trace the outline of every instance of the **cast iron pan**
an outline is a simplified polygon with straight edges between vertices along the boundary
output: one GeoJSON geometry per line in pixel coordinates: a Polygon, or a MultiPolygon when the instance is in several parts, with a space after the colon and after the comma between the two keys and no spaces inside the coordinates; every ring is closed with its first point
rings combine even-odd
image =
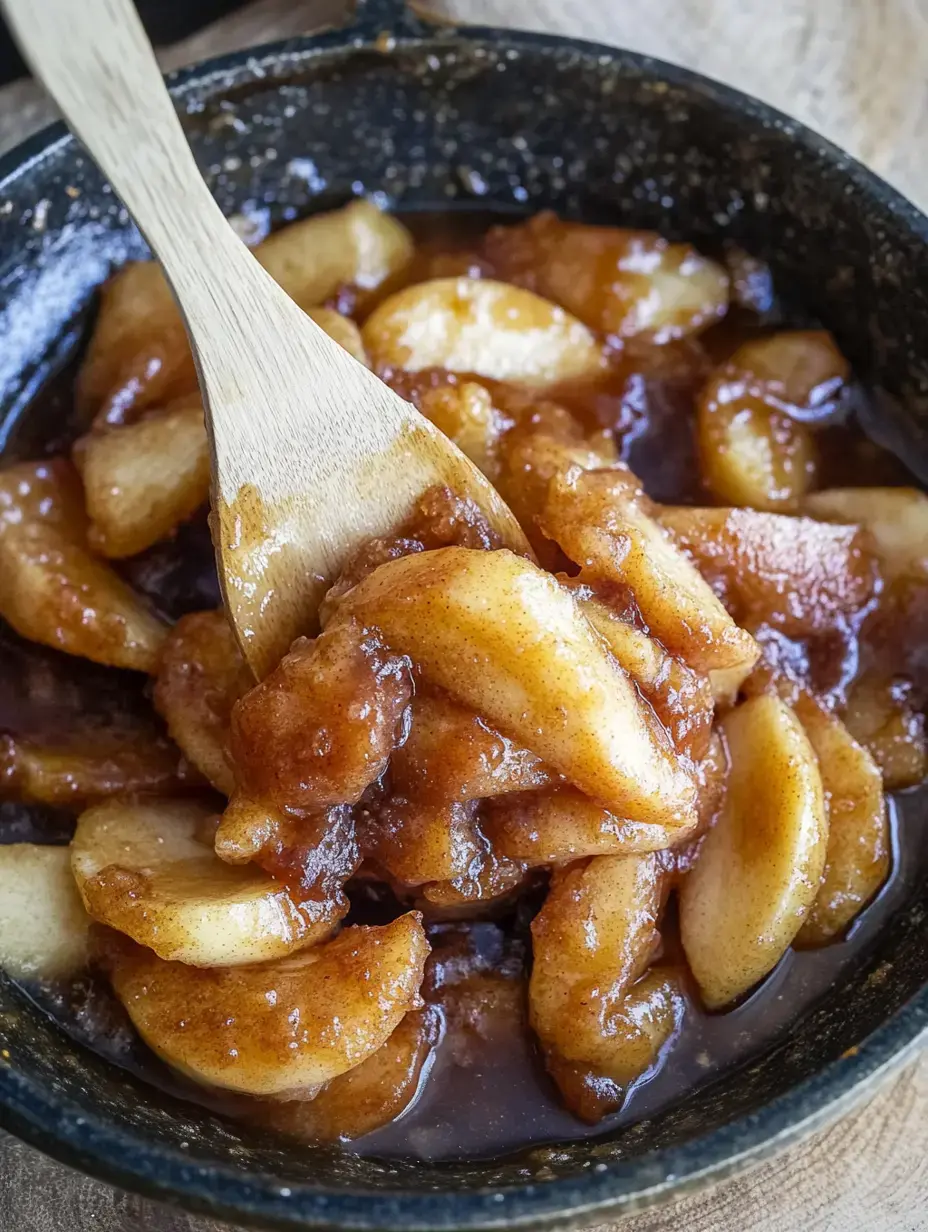
{"type": "MultiPolygon", "coordinates": [[[[368,191],[404,208],[554,209],[568,216],[651,227],[714,248],[727,237],[770,262],[781,287],[832,330],[859,373],[886,394],[878,430],[912,459],[924,458],[928,410],[928,220],[841,152],[781,115],[720,85],[638,55],[572,40],[483,29],[428,28],[387,0],[368,0],[352,28],[243,53],[178,74],[172,88],[200,163],[225,211],[264,208],[279,222],[368,191]]],[[[386,1163],[301,1147],[292,1150],[147,1086],[75,1045],[0,978],[0,1124],[49,1153],[118,1185],[240,1222],[276,1228],[429,1229],[547,1226],[637,1209],[781,1144],[842,1107],[913,1048],[928,1023],[927,883],[922,879],[851,974],[755,1063],[722,1077],[654,1120],[540,1156],[448,1165],[386,1163]]],[[[22,436],[22,408],[77,336],[79,315],[112,267],[145,251],[108,187],[63,128],[55,126],[15,151],[0,164],[0,394],[4,448],[22,436]]]]}

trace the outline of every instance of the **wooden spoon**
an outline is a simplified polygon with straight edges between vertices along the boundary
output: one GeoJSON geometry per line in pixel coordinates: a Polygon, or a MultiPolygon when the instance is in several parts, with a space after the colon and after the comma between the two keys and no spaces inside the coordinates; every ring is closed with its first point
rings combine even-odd
{"type": "Polygon", "coordinates": [[[317,605],[347,557],[365,540],[394,531],[425,489],[440,483],[476,501],[508,547],[530,551],[515,518],[494,489],[458,449],[412,407],[327,336],[273,281],[228,225],[201,177],[131,0],[2,0],[2,7],[26,60],[54,97],[70,125],[112,183],[163,266],[186,323],[199,374],[212,453],[213,533],[226,608],[247,660],[258,678],[270,671],[297,635],[314,632],[317,605]]]}

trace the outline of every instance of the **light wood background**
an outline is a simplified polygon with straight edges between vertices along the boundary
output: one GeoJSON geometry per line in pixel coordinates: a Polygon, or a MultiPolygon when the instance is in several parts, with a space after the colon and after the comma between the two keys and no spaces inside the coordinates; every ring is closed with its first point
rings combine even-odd
{"type": "MultiPolygon", "coordinates": [[[[748,91],[799,117],[876,169],[922,207],[928,209],[928,167],[923,136],[928,124],[928,0],[430,0],[431,11],[466,21],[550,30],[622,45],[687,65],[748,91]]],[[[655,1212],[622,1221],[598,1232],[923,1232],[928,1228],[928,1061],[928,1056],[888,1082],[865,1107],[752,1172],[655,1212]]],[[[0,1136],[0,1229],[21,1232],[219,1232],[220,1225],[154,1205],[73,1173],[12,1139],[0,1136]]],[[[243,11],[163,54],[165,64],[172,67],[232,48],[308,30],[340,14],[341,0],[258,0],[243,11]]],[[[8,147],[54,114],[33,85],[24,83],[0,91],[0,148],[8,147]]]]}

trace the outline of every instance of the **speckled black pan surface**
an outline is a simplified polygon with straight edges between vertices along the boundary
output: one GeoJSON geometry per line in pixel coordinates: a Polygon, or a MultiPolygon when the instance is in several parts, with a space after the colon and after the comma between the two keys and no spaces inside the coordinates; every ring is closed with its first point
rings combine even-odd
{"type": "MultiPolygon", "coordinates": [[[[904,446],[910,461],[924,459],[928,411],[928,221],[837,150],[760,104],[692,75],[626,52],[563,40],[482,30],[424,29],[411,19],[392,20],[382,0],[356,28],[217,61],[176,77],[174,91],[198,159],[227,212],[269,206],[275,221],[341,202],[356,192],[382,193],[387,204],[441,208],[471,204],[524,211],[548,207],[582,219],[646,225],[714,247],[727,236],[770,262],[780,285],[831,328],[860,374],[888,394],[880,433],[904,446]],[[374,40],[388,23],[397,38],[374,40]]],[[[846,1102],[909,1050],[928,1024],[927,885],[894,915],[860,968],[757,1063],[720,1080],[663,1116],[608,1138],[486,1164],[388,1165],[330,1151],[289,1150],[155,1091],[69,1042],[0,978],[0,1124],[60,1158],[122,1185],[237,1221],[278,1228],[433,1229],[539,1226],[586,1221],[608,1209],[629,1211],[781,1143],[846,1102]]],[[[0,166],[0,444],[21,436],[20,413],[55,356],[74,344],[74,320],[112,267],[144,249],[100,175],[62,129],[51,129],[7,157],[0,166]]]]}

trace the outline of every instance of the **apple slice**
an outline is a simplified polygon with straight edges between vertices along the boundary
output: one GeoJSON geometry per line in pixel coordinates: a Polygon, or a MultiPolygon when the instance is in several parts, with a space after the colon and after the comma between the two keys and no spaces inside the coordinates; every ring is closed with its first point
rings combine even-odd
{"type": "Polygon", "coordinates": [[[371,812],[363,811],[359,825],[359,842],[364,857],[375,861],[394,879],[407,886],[452,880],[465,875],[480,852],[480,841],[474,818],[474,806],[456,801],[436,803],[409,800],[395,796],[371,812]]]}
{"type": "Polygon", "coordinates": [[[650,709],[643,706],[629,678],[618,668],[570,595],[554,578],[512,552],[448,548],[388,561],[344,597],[332,628],[349,618],[378,629],[392,651],[410,656],[427,679],[479,713],[485,720],[621,815],[674,826],[686,824],[695,807],[695,790],[650,709]]]}
{"type": "Polygon", "coordinates": [[[333,1080],[311,1099],[267,1102],[253,1118],[259,1125],[305,1142],[350,1141],[389,1123],[402,1115],[418,1095],[441,1032],[441,1018],[437,1007],[429,1006],[408,1012],[384,1044],[364,1061],[333,1080]]]}
{"type": "Polygon", "coordinates": [[[699,397],[697,408],[697,434],[703,482],[720,503],[774,512],[796,512],[805,493],[815,484],[818,457],[813,437],[803,421],[829,415],[848,376],[848,365],[825,331],[787,331],[744,343],[710,378],[699,397]]]}
{"type": "Polygon", "coordinates": [[[679,548],[687,553],[736,620],[754,628],[765,623],[793,638],[831,631],[843,616],[858,611],[868,603],[880,583],[870,536],[858,526],[831,525],[808,518],[730,508],[663,507],[655,514],[679,548]]]}
{"type": "Polygon", "coordinates": [[[60,458],[49,461],[19,463],[0,472],[0,613],[22,637],[101,663],[152,673],[167,629],[108,564],[94,557],[87,547],[87,526],[80,481],[71,464],[60,458]]]}
{"type": "Polygon", "coordinates": [[[586,470],[607,467],[616,463],[618,458],[614,437],[602,431],[590,433],[569,411],[555,403],[539,399],[521,408],[511,407],[518,412],[515,424],[501,437],[499,447],[499,466],[494,483],[522,526],[541,564],[554,570],[562,566],[562,558],[556,547],[538,526],[544,512],[551,480],[575,468],[586,470]]]}
{"type": "Polygon", "coordinates": [[[523,887],[526,879],[525,864],[512,860],[495,850],[479,827],[474,827],[474,838],[477,850],[466,871],[448,880],[426,883],[421,890],[421,904],[430,918],[453,919],[485,915],[489,906],[508,901],[523,887]]]}
{"type": "Polygon", "coordinates": [[[192,613],[180,619],[169,633],[160,657],[154,692],[155,706],[166,722],[171,736],[194,765],[201,771],[217,790],[228,796],[234,791],[234,775],[226,753],[229,741],[232,706],[253,686],[254,680],[245,663],[223,610],[192,613]]]}
{"type": "Polygon", "coordinates": [[[74,976],[85,966],[88,955],[88,932],[91,921],[83,906],[71,873],[69,848],[26,843],[0,845],[0,969],[18,979],[54,979],[74,976]]]}
{"type": "Polygon", "coordinates": [[[651,970],[635,984],[610,1019],[608,1072],[582,1063],[565,1061],[556,1051],[548,1050],[545,1056],[547,1069],[557,1084],[567,1107],[585,1122],[593,1124],[621,1107],[631,1085],[659,1063],[661,1052],[678,1030],[683,1018],[685,1003],[679,979],[667,971],[651,970]]]}
{"type": "Polygon", "coordinates": [[[698,331],[720,319],[729,307],[729,280],[724,269],[685,243],[672,243],[656,232],[563,221],[547,210],[518,225],[493,227],[485,240],[485,252],[498,276],[545,294],[572,311],[590,327],[620,338],[643,336],[659,344],[698,331]]]}
{"type": "Polygon", "coordinates": [[[482,472],[493,482],[498,474],[500,439],[511,423],[494,404],[491,394],[484,385],[471,381],[464,381],[457,385],[444,385],[425,390],[421,396],[419,409],[442,432],[459,447],[482,472]]]}
{"type": "Polygon", "coordinates": [[[806,693],[800,696],[793,707],[817,756],[825,797],[829,828],[824,879],[809,914],[795,941],[800,946],[822,945],[843,933],[861,910],[872,899],[888,876],[891,856],[889,826],[881,773],[868,752],[854,740],[843,723],[806,693]]]}
{"type": "Polygon", "coordinates": [[[803,511],[811,517],[829,522],[861,525],[872,533],[885,581],[890,584],[903,577],[928,578],[928,495],[916,488],[851,488],[829,489],[811,494],[804,499],[803,511]]]}
{"type": "Polygon", "coordinates": [[[918,785],[928,773],[928,738],[925,731],[925,718],[918,705],[909,681],[888,676],[874,669],[863,672],[852,684],[841,716],[852,737],[867,749],[881,771],[885,789],[891,791],[901,790],[918,785]]]}
{"type": "Polygon", "coordinates": [[[36,802],[67,808],[81,808],[93,802],[113,796],[135,793],[182,793],[199,783],[199,776],[185,763],[178,750],[153,724],[125,719],[109,730],[88,725],[85,731],[76,730],[59,743],[46,744],[16,735],[0,735],[0,796],[30,803],[36,802]]]}
{"type": "Polygon", "coordinates": [[[759,653],[752,637],[736,624],[696,569],[649,514],[648,504],[631,472],[619,467],[610,470],[588,471],[573,470],[552,480],[541,527],[581,569],[581,577],[617,582],[630,587],[644,619],[655,637],[698,672],[752,663],[759,653]]]}
{"type": "Polygon", "coordinates": [[[727,790],[721,813],[706,837],[692,871],[684,878],[680,891],[681,934],[686,955],[708,1008],[719,1009],[747,992],[774,967],[795,938],[818,895],[825,864],[828,829],[821,777],[815,753],[796,716],[778,697],[758,696],[731,711],[720,723],[731,759],[727,790]]]}
{"type": "Polygon", "coordinates": [[[661,902],[662,874],[658,858],[654,854],[638,856],[601,856],[573,865],[555,875],[547,899],[532,925],[534,958],[529,997],[531,1023],[545,1048],[555,1050],[565,1061],[582,1063],[607,1073],[615,1059],[615,1018],[621,1015],[625,996],[647,967],[658,943],[657,923],[661,902]]]}
{"type": "Polygon", "coordinates": [[[110,959],[110,975],[115,990],[144,1041],[169,1064],[199,1082],[253,1095],[298,1097],[301,1090],[335,1078],[365,1061],[385,1043],[407,1012],[421,1004],[418,993],[429,948],[418,913],[407,913],[384,927],[349,927],[333,940],[299,954],[251,966],[200,969],[177,962],[165,962],[150,951],[127,944],[110,959]]]}
{"type": "Polygon", "coordinates": [[[390,762],[390,776],[393,790],[421,802],[469,801],[549,785],[555,778],[535,755],[491,728],[479,715],[443,694],[419,691],[410,706],[411,721],[407,738],[393,753],[390,762]]]}
{"type": "Polygon", "coordinates": [[[284,886],[253,865],[234,866],[220,860],[211,846],[210,810],[189,802],[114,800],[88,810],[80,818],[72,844],[72,868],[89,915],[154,950],[161,958],[208,967],[258,962],[279,957],[328,937],[349,907],[344,897],[323,901],[296,902],[284,886]]]}
{"type": "Polygon", "coordinates": [[[370,784],[380,777],[404,731],[404,715],[413,690],[408,666],[398,657],[389,655],[371,632],[346,618],[344,603],[339,611],[342,618],[329,625],[317,639],[298,638],[274,670],[232,707],[231,751],[237,786],[244,795],[283,810],[315,810],[342,803],[356,804],[370,784]]]}
{"type": "Polygon", "coordinates": [[[438,279],[416,284],[393,294],[374,309],[362,328],[362,340],[375,366],[399,368],[414,372],[430,368],[442,368],[536,387],[604,372],[606,364],[603,349],[590,330],[562,308],[530,292],[492,279],[460,277],[438,279]]]}
{"type": "Polygon", "coordinates": [[[209,495],[210,461],[201,398],[194,393],[162,410],[154,411],[130,425],[92,432],[76,442],[73,456],[84,483],[87,512],[90,518],[89,541],[94,550],[107,557],[120,558],[137,554],[168,535],[207,502],[209,495]]]}
{"type": "MultiPolygon", "coordinates": [[[[619,664],[632,678],[669,734],[675,749],[693,760],[699,761],[707,751],[714,712],[714,699],[710,679],[695,671],[680,659],[668,653],[660,643],[616,614],[607,604],[595,598],[582,598],[579,590],[577,597],[584,615],[603,638],[619,664]]],[[[724,670],[748,672],[749,667],[724,670]]]]}
{"type": "Polygon", "coordinates": [[[504,855],[532,866],[555,864],[597,855],[629,855],[661,850],[685,839],[696,827],[695,820],[690,827],[672,828],[618,817],[572,786],[558,789],[518,793],[485,802],[483,828],[495,849],[504,855]]]}

